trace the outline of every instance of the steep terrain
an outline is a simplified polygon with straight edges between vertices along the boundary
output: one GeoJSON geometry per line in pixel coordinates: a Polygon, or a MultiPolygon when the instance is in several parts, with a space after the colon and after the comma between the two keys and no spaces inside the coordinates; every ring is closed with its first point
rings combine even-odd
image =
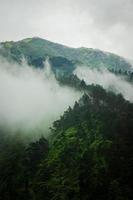
{"type": "Polygon", "coordinates": [[[43,63],[47,56],[49,57],[54,69],[61,70],[66,72],[70,72],[74,70],[75,66],[75,64],[83,65],[87,66],[91,68],[106,68],[110,70],[120,71],[130,71],[131,69],[131,65],[123,58],[114,54],[95,49],[82,47],[80,48],[71,48],[60,44],[54,43],[40,38],[34,37],[36,38],[30,38],[26,39],[16,42],[10,41],[12,42],[5,42],[1,43],[0,47],[0,54],[8,59],[12,59],[18,62],[20,62],[23,57],[27,58],[28,63],[33,65],[37,67],[42,67],[43,63]]]}
{"type": "Polygon", "coordinates": [[[51,131],[51,135],[46,141],[43,137],[38,142],[31,143],[27,146],[21,141],[19,137],[8,138],[1,129],[0,154],[0,199],[17,200],[23,199],[40,200],[46,199],[47,200],[129,200],[133,199],[133,186],[132,182],[133,176],[133,148],[132,144],[133,138],[133,105],[127,101],[125,101],[121,95],[114,95],[113,93],[104,91],[100,86],[85,86],[84,89],[86,93],[75,105],[73,108],[69,108],[60,119],[54,122],[51,131]]]}
{"type": "MultiPolygon", "coordinates": [[[[29,38],[16,42],[5,42],[0,44],[0,55],[6,58],[9,62],[9,66],[13,62],[21,63],[24,57],[29,64],[37,68],[42,68],[44,60],[48,57],[51,64],[52,68],[56,75],[62,75],[55,78],[53,72],[54,83],[49,78],[50,84],[50,89],[54,92],[60,88],[62,89],[63,93],[59,93],[58,97],[67,95],[65,88],[71,88],[83,94],[81,98],[75,102],[74,106],[68,108],[61,117],[51,124],[48,134],[46,130],[42,129],[32,130],[40,136],[33,140],[29,139],[30,135],[22,129],[15,132],[9,128],[0,125],[0,200],[96,200],[133,200],[133,147],[132,143],[133,139],[133,103],[125,100],[121,94],[114,94],[112,88],[109,92],[98,85],[88,85],[84,80],[80,80],[77,76],[72,73],[77,65],[84,65],[91,68],[106,68],[113,72],[120,74],[131,70],[131,66],[125,59],[113,54],[104,52],[98,50],[83,48],[71,48],[45,40],[38,38],[29,38]],[[52,86],[58,81],[59,86],[54,89],[52,86]]],[[[32,94],[35,90],[44,94],[44,100],[48,98],[48,105],[58,108],[53,110],[53,115],[57,112],[61,103],[55,99],[55,95],[48,97],[44,90],[34,87],[38,83],[35,82],[32,92],[24,97],[32,101],[32,94]],[[51,99],[52,104],[49,104],[49,97],[51,99]]],[[[24,103],[23,96],[19,100],[21,103],[24,112],[29,112],[24,103]]],[[[48,114],[41,106],[41,111],[47,118],[48,114]]],[[[8,83],[7,88],[9,88],[10,83],[9,76],[5,76],[8,83]]],[[[13,108],[10,113],[13,118],[14,112],[13,108]]],[[[42,96],[35,95],[35,100],[42,96]]],[[[21,93],[20,86],[16,89],[21,93]]],[[[36,69],[40,73],[45,71],[40,70],[36,69]]],[[[15,86],[18,83],[15,77],[15,86]]],[[[28,109],[31,102],[29,100],[28,109]]],[[[36,109],[36,116],[38,111],[36,109]]]]}

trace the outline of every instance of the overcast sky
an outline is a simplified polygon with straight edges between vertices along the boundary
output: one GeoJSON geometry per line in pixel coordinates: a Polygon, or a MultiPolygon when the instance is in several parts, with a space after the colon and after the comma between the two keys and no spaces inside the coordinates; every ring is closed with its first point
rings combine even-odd
{"type": "Polygon", "coordinates": [[[96,48],[104,50],[113,52],[128,58],[133,59],[133,0],[0,0],[0,41],[11,40],[19,40],[23,38],[31,37],[36,36],[40,37],[56,42],[75,47],[79,47],[82,46],[96,48]]]}

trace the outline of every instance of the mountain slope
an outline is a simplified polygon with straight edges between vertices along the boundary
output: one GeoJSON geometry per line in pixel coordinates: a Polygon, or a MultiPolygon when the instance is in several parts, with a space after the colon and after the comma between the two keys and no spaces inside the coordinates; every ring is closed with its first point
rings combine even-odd
{"type": "Polygon", "coordinates": [[[47,162],[43,162],[40,168],[39,175],[35,181],[41,184],[35,184],[35,188],[40,191],[40,196],[36,195],[37,199],[41,199],[41,195],[46,194],[49,198],[47,199],[82,200],[113,200],[115,199],[128,200],[133,198],[132,190],[133,186],[132,182],[133,174],[132,168],[133,164],[132,155],[133,157],[133,148],[132,144],[133,136],[133,126],[132,122],[133,118],[133,105],[123,99],[121,95],[116,96],[112,93],[108,93],[98,86],[90,86],[89,90],[89,94],[84,95],[78,103],[77,102],[72,110],[70,107],[58,121],[54,122],[53,129],[53,141],[48,155],[47,162]]]}
{"type": "Polygon", "coordinates": [[[62,66],[63,65],[65,70],[68,71],[74,70],[75,66],[75,64],[85,65],[94,68],[100,68],[102,67],[113,70],[118,71],[118,70],[127,71],[131,69],[131,65],[123,58],[114,54],[101,51],[96,49],[87,48],[81,47],[83,48],[71,48],[60,44],[54,43],[40,38],[34,37],[36,38],[29,38],[16,42],[5,42],[1,43],[0,54],[1,55],[9,59],[12,59],[18,61],[19,63],[23,56],[24,57],[28,60],[28,63],[33,65],[37,67],[41,67],[43,64],[43,62],[46,58],[48,56],[53,64],[53,66],[58,65],[62,66]]]}
{"type": "MultiPolygon", "coordinates": [[[[11,135],[11,130],[0,126],[0,200],[12,200],[16,199],[31,200],[119,200],[133,200],[133,147],[132,143],[133,139],[133,104],[125,100],[120,94],[116,95],[112,92],[108,92],[98,85],[87,85],[83,80],[79,80],[76,75],[72,74],[69,76],[58,76],[59,84],[72,87],[84,93],[83,97],[76,103],[73,108],[69,107],[60,118],[53,123],[47,140],[43,138],[35,142],[27,144],[28,142],[21,138],[21,131],[11,135]]],[[[1,43],[0,54],[9,60],[13,60],[19,63],[24,56],[30,64],[39,67],[43,67],[43,62],[48,56],[53,68],[56,72],[71,73],[77,64],[81,64],[97,68],[104,67],[117,70],[130,70],[130,65],[122,58],[113,54],[107,53],[97,50],[82,48],[75,49],[57,44],[38,38],[31,38],[16,42],[9,42],[1,43]]],[[[53,106],[60,106],[53,97],[53,106]]],[[[37,128],[39,135],[46,134],[41,132],[37,128]]],[[[28,111],[23,107],[25,112],[28,111]]]]}
{"type": "Polygon", "coordinates": [[[0,200],[6,199],[11,200],[17,199],[18,200],[22,199],[37,200],[123,200],[129,200],[133,199],[133,147],[132,143],[133,139],[133,105],[127,101],[124,100],[121,95],[116,95],[110,92],[107,92],[99,86],[87,86],[85,95],[77,102],[73,108],[69,108],[59,119],[53,123],[52,133],[48,141],[43,138],[36,142],[29,144],[28,148],[15,135],[16,139],[7,138],[5,132],[0,131],[0,182],[0,200]]]}

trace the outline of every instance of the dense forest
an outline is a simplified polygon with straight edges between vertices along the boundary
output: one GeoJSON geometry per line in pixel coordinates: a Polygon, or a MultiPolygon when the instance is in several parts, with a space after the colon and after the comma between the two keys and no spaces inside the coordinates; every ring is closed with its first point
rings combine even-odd
{"type": "Polygon", "coordinates": [[[0,200],[133,200],[133,36],[133,0],[11,0],[0,0],[0,200]]]}
{"type": "Polygon", "coordinates": [[[19,133],[11,136],[8,130],[4,130],[1,126],[0,135],[0,200],[28,200],[41,200],[45,199],[52,200],[129,200],[133,199],[133,147],[132,143],[133,139],[133,104],[125,100],[121,94],[116,95],[112,92],[108,92],[98,85],[86,85],[84,81],[79,81],[77,77],[73,75],[70,79],[66,78],[60,78],[60,84],[68,84],[76,88],[84,91],[84,94],[80,100],[76,102],[73,108],[69,107],[59,119],[55,121],[51,127],[51,134],[46,138],[42,137],[37,141],[25,142],[19,133]]]}
{"type": "Polygon", "coordinates": [[[100,69],[105,67],[109,70],[118,71],[123,71],[121,72],[129,71],[132,69],[132,65],[124,58],[112,53],[102,51],[98,49],[87,48],[83,47],[79,48],[73,48],[56,43],[41,38],[36,37],[32,38],[27,38],[20,41],[15,42],[13,41],[9,41],[0,43],[1,48],[0,49],[0,56],[4,57],[10,61],[15,61],[19,63],[21,63],[22,58],[25,57],[29,65],[32,65],[36,67],[42,67],[43,63],[47,56],[50,58],[51,63],[55,70],[58,69],[62,72],[70,72],[74,70],[77,64],[80,65],[84,65],[89,67],[94,68],[100,69]]]}
{"type": "MultiPolygon", "coordinates": [[[[96,200],[133,200],[133,103],[124,99],[124,96],[115,91],[115,85],[106,90],[101,86],[94,84],[88,84],[73,73],[77,66],[85,66],[91,69],[101,70],[101,74],[104,68],[114,76],[123,81],[122,84],[126,84],[132,88],[133,78],[133,72],[131,64],[121,57],[111,53],[101,51],[96,49],[80,48],[72,48],[58,44],[39,38],[29,38],[16,42],[1,42],[0,55],[4,58],[4,62],[0,61],[2,66],[7,67],[3,63],[8,60],[10,68],[15,64],[19,67],[25,65],[33,69],[40,70],[43,74],[44,62],[48,59],[48,64],[51,68],[54,84],[60,88],[65,92],[65,87],[81,93],[81,98],[75,102],[74,106],[70,106],[61,116],[52,123],[49,130],[33,130],[35,137],[31,137],[32,133],[25,132],[25,129],[11,129],[0,122],[0,200],[96,200]]],[[[59,102],[52,99],[54,106],[60,107],[59,102]]],[[[28,112],[24,106],[24,112],[28,112]]]]}

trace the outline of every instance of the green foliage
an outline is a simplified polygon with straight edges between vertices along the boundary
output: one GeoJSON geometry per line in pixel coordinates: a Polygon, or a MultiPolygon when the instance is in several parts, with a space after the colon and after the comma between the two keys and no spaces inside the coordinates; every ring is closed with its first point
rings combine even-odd
{"type": "Polygon", "coordinates": [[[9,59],[9,60],[12,59],[20,63],[23,56],[27,59],[28,63],[37,67],[42,67],[43,63],[43,62],[47,56],[53,60],[54,67],[55,69],[58,64],[58,69],[60,69],[60,62],[62,65],[61,66],[66,66],[64,71],[70,72],[74,70],[75,66],[75,64],[84,65],[93,68],[106,68],[112,70],[119,71],[123,72],[131,70],[131,65],[123,58],[114,54],[106,52],[101,51],[96,49],[86,48],[72,48],[55,43],[40,38],[34,37],[36,38],[29,38],[16,42],[10,42],[0,43],[2,44],[2,48],[0,50],[0,55],[1,55],[9,59]]]}
{"type": "Polygon", "coordinates": [[[48,144],[46,140],[42,138],[37,142],[29,144],[28,146],[23,143],[22,140],[16,139],[16,136],[10,136],[6,137],[5,132],[4,133],[1,129],[0,136],[1,139],[0,144],[0,199],[3,200],[3,199],[8,200],[21,199],[26,200],[28,197],[28,199],[32,199],[32,193],[31,186],[39,164],[42,158],[44,159],[48,151],[48,144]]]}
{"type": "Polygon", "coordinates": [[[120,94],[116,95],[111,92],[107,92],[99,86],[89,85],[88,87],[84,82],[79,80],[76,76],[75,75],[58,77],[60,84],[64,84],[72,86],[78,90],[82,90],[84,94],[80,100],[76,102],[73,108],[68,108],[60,118],[60,119],[54,122],[51,128],[51,135],[48,142],[46,139],[42,138],[38,141],[30,143],[27,145],[18,137],[10,137],[1,128],[0,137],[0,199],[3,200],[22,200],[44,200],[42,199],[51,200],[129,200],[133,199],[133,182],[133,147],[132,143],[133,139],[133,104],[125,100],[120,94]]]}
{"type": "Polygon", "coordinates": [[[125,199],[132,199],[132,179],[133,175],[132,170],[133,164],[132,160],[133,150],[131,142],[133,138],[133,126],[132,122],[133,116],[133,105],[123,99],[121,95],[116,96],[112,93],[107,93],[100,87],[89,86],[89,97],[86,93],[78,103],[76,103],[73,109],[69,108],[60,119],[53,124],[53,133],[52,142],[47,159],[40,167],[39,175],[36,180],[40,193],[36,195],[36,199],[40,199],[44,196],[48,199],[76,199],[96,200],[125,199]]]}

